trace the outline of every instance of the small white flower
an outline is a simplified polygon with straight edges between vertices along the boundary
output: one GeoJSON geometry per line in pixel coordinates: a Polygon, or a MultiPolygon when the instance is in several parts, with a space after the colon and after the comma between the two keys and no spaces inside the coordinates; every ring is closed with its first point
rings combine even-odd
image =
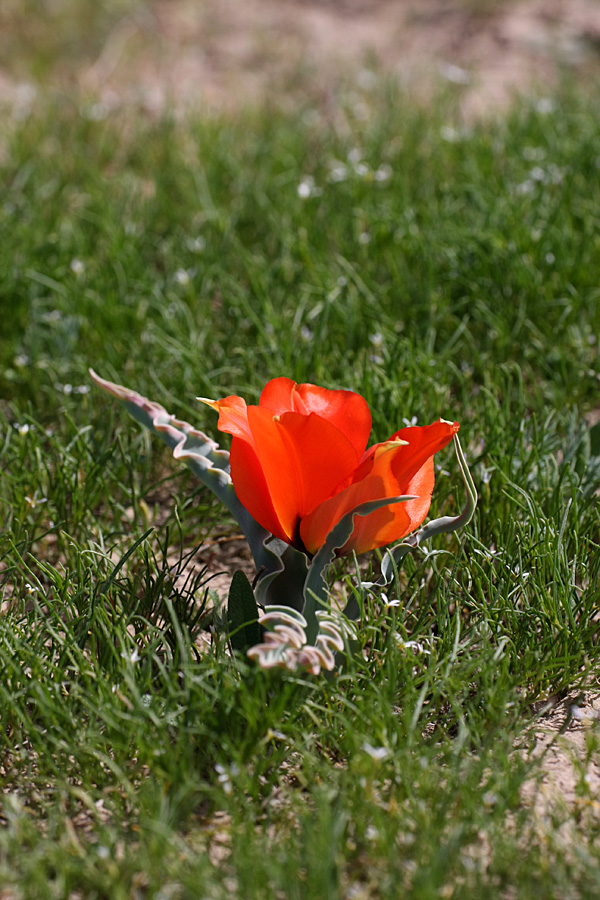
{"type": "Polygon", "coordinates": [[[30,361],[29,357],[24,354],[19,354],[15,356],[13,363],[18,368],[25,367],[29,365],[30,361]]]}
{"type": "Polygon", "coordinates": [[[455,84],[466,85],[471,82],[471,76],[468,71],[454,64],[448,63],[442,63],[439,67],[439,71],[443,78],[455,84]]]}
{"type": "Polygon", "coordinates": [[[398,648],[410,650],[415,654],[431,655],[431,650],[425,646],[425,643],[413,640],[405,641],[398,633],[395,636],[398,648]]]}
{"type": "Polygon", "coordinates": [[[375,347],[381,347],[383,343],[383,336],[379,331],[369,335],[369,340],[371,344],[375,347]]]}
{"type": "Polygon", "coordinates": [[[576,721],[583,722],[589,722],[598,721],[600,718],[600,711],[593,708],[589,710],[582,709],[577,705],[571,705],[571,715],[576,721]]]}
{"type": "Polygon", "coordinates": [[[82,275],[85,271],[85,263],[80,259],[76,258],[72,260],[71,259],[70,268],[73,273],[77,275],[82,275]]]}
{"type": "Polygon", "coordinates": [[[237,776],[239,773],[239,768],[233,763],[228,771],[223,765],[217,763],[215,766],[215,770],[217,773],[219,782],[222,786],[224,791],[227,795],[231,794],[232,790],[231,776],[237,776]]]}
{"type": "Polygon", "coordinates": [[[25,437],[29,433],[31,426],[27,423],[19,424],[15,422],[14,427],[18,432],[21,437],[25,437]]]}
{"type": "Polygon", "coordinates": [[[555,107],[554,101],[550,98],[540,98],[537,102],[535,106],[537,111],[542,114],[548,114],[554,111],[555,107]]]}
{"type": "Polygon", "coordinates": [[[529,194],[533,191],[535,186],[533,181],[527,180],[517,185],[515,190],[517,195],[521,196],[529,194]]]}
{"type": "Polygon", "coordinates": [[[313,338],[313,332],[306,325],[302,325],[300,329],[300,335],[303,341],[309,343],[313,338]]]}
{"type": "Polygon", "coordinates": [[[368,244],[371,240],[371,236],[369,232],[362,232],[359,236],[358,240],[360,241],[358,242],[364,245],[368,244]]]}
{"type": "Polygon", "coordinates": [[[348,161],[354,166],[358,164],[362,158],[362,154],[359,148],[353,148],[348,152],[347,157],[348,161]]]}
{"type": "Polygon", "coordinates": [[[403,418],[402,421],[407,427],[413,427],[417,425],[418,423],[418,418],[415,414],[415,416],[413,416],[409,419],[407,418],[403,418]]]}
{"type": "Polygon", "coordinates": [[[140,660],[140,656],[139,651],[137,646],[130,652],[124,650],[121,654],[121,658],[128,659],[131,664],[136,664],[140,660]]]}
{"type": "Polygon", "coordinates": [[[28,495],[25,495],[25,500],[27,504],[31,509],[35,509],[37,506],[48,502],[48,499],[45,497],[40,497],[37,489],[32,496],[28,495]]]}
{"type": "Polygon", "coordinates": [[[338,183],[346,180],[348,176],[348,171],[347,166],[343,163],[335,161],[331,168],[327,179],[332,183],[338,183]]]}
{"type": "Polygon", "coordinates": [[[387,181],[391,178],[392,174],[392,169],[390,165],[386,164],[381,164],[375,172],[374,175],[375,180],[379,182],[383,182],[387,181]]]}
{"type": "Polygon", "coordinates": [[[386,759],[389,755],[389,750],[386,748],[381,746],[377,747],[372,746],[369,742],[364,742],[362,745],[362,750],[366,752],[373,760],[380,761],[386,759]]]}
{"type": "Polygon", "coordinates": [[[204,236],[199,236],[195,238],[189,238],[187,242],[188,249],[195,253],[201,253],[205,249],[206,243],[204,236]]]}
{"type": "Polygon", "coordinates": [[[460,132],[456,129],[449,125],[445,125],[440,128],[440,137],[447,142],[452,143],[456,143],[460,142],[461,138],[460,132]]]}
{"type": "Polygon", "coordinates": [[[547,264],[551,265],[554,264],[555,260],[555,256],[552,252],[548,252],[545,256],[545,260],[547,264]]]}
{"type": "Polygon", "coordinates": [[[544,182],[546,179],[546,172],[542,167],[538,166],[534,166],[529,173],[532,180],[538,182],[544,182]]]}
{"type": "Polygon", "coordinates": [[[73,386],[69,383],[67,383],[62,386],[62,390],[65,395],[70,395],[73,391],[73,386]]]}
{"type": "Polygon", "coordinates": [[[306,177],[298,184],[297,189],[298,198],[305,199],[311,197],[314,184],[314,180],[310,177],[306,177]]]}
{"type": "Polygon", "coordinates": [[[188,271],[184,269],[178,269],[176,272],[174,277],[176,282],[181,285],[184,286],[188,285],[190,281],[190,275],[188,271]]]}

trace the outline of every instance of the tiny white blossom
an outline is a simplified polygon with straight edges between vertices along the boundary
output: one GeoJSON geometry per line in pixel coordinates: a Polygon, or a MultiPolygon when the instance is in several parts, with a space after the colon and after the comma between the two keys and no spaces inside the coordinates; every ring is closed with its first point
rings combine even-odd
{"type": "Polygon", "coordinates": [[[550,98],[541,98],[537,101],[536,105],[536,109],[539,113],[544,114],[548,114],[554,111],[555,107],[554,101],[550,98]]]}
{"type": "Polygon", "coordinates": [[[410,650],[414,653],[417,654],[431,655],[431,650],[425,646],[425,643],[420,641],[412,640],[405,641],[398,633],[395,636],[398,648],[410,650]]]}
{"type": "Polygon", "coordinates": [[[445,142],[453,143],[457,143],[461,140],[461,136],[459,131],[451,126],[445,125],[440,128],[440,135],[445,142]]]}
{"type": "Polygon", "coordinates": [[[534,189],[534,182],[530,180],[526,180],[516,186],[516,193],[520,196],[525,195],[531,193],[534,189]]]}
{"type": "Polygon", "coordinates": [[[206,244],[205,238],[203,236],[199,236],[195,238],[189,238],[187,242],[188,249],[189,249],[193,252],[198,253],[202,252],[205,248],[206,244]]]}
{"type": "Polygon", "coordinates": [[[366,232],[362,232],[359,236],[359,243],[365,245],[371,242],[371,237],[370,233],[366,232]]]}
{"type": "Polygon", "coordinates": [[[331,168],[327,179],[332,183],[338,183],[346,180],[348,176],[348,169],[345,164],[336,161],[331,168]]]}
{"type": "Polygon", "coordinates": [[[453,83],[461,85],[468,85],[471,81],[471,76],[468,71],[454,64],[448,63],[442,63],[439,67],[439,71],[443,78],[453,83]]]}
{"type": "Polygon", "coordinates": [[[533,181],[540,182],[544,182],[546,179],[546,172],[542,167],[538,166],[534,166],[530,172],[530,177],[533,181]]]}
{"type": "Polygon", "coordinates": [[[82,275],[85,271],[85,263],[80,259],[76,258],[72,260],[71,259],[70,268],[73,273],[77,275],[82,275]]]}
{"type": "Polygon", "coordinates": [[[386,759],[389,755],[389,750],[386,748],[381,746],[377,747],[372,746],[369,742],[363,742],[362,748],[373,760],[380,761],[386,759]]]}
{"type": "Polygon", "coordinates": [[[140,660],[140,656],[139,651],[137,645],[131,652],[123,651],[121,654],[121,658],[128,659],[131,664],[136,664],[140,660]]]}
{"type": "Polygon", "coordinates": [[[316,186],[313,176],[308,175],[303,177],[297,187],[297,194],[302,199],[306,199],[312,197],[316,197],[322,195],[322,189],[316,186]]]}
{"type": "Polygon", "coordinates": [[[390,179],[392,172],[392,167],[388,164],[381,164],[375,172],[374,175],[375,180],[379,182],[384,182],[390,179]]]}
{"type": "Polygon", "coordinates": [[[184,269],[178,269],[175,274],[174,278],[177,283],[184,286],[189,284],[190,280],[190,276],[188,271],[184,269]]]}
{"type": "Polygon", "coordinates": [[[31,509],[35,509],[37,506],[48,502],[48,498],[44,497],[39,497],[37,489],[33,495],[25,495],[25,500],[27,504],[31,509]]]}

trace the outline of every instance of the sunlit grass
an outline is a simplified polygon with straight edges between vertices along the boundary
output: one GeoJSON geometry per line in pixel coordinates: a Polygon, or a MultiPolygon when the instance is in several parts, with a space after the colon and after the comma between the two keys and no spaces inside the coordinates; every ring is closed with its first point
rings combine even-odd
{"type": "MultiPolygon", "coordinates": [[[[462,897],[596,897],[598,890],[598,819],[582,773],[578,810],[554,808],[541,823],[523,797],[523,784],[541,772],[528,753],[534,702],[597,684],[600,530],[597,497],[600,480],[599,396],[598,113],[595,101],[568,94],[551,105],[524,104],[501,124],[465,129],[441,108],[425,114],[383,87],[365,122],[344,107],[344,128],[333,129],[317,115],[251,114],[227,123],[90,117],[71,100],[6,127],[0,169],[0,294],[4,316],[0,341],[0,592],[0,775],[0,885],[12,897],[462,897]],[[235,526],[185,471],[89,382],[89,365],[216,434],[213,414],[193,398],[238,393],[255,400],[266,380],[277,375],[357,390],[369,400],[379,441],[410,419],[457,418],[480,498],[477,516],[464,535],[438,538],[428,553],[419,552],[381,601],[362,593],[352,561],[337,573],[337,592],[355,593],[364,610],[357,654],[331,679],[264,671],[230,655],[213,614],[209,574],[187,556],[215,534],[230,534],[235,526]],[[558,825],[566,822],[575,838],[562,844],[558,825]]],[[[440,456],[432,513],[453,514],[464,499],[451,452],[440,456]]],[[[597,734],[589,728],[589,765],[597,761],[597,734]]]]}

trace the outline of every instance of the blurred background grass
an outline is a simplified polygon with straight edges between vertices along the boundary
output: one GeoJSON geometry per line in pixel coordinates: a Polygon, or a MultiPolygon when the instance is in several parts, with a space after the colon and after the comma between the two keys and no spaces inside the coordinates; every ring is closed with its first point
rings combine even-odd
{"type": "MultiPolygon", "coordinates": [[[[0,137],[0,591],[0,893],[12,900],[79,898],[305,898],[596,897],[598,893],[597,704],[599,569],[600,178],[599,96],[585,84],[530,94],[503,116],[481,122],[464,112],[469,69],[449,68],[441,94],[425,106],[368,59],[330,83],[293,64],[295,93],[269,91],[262,102],[208,116],[146,103],[117,64],[108,92],[95,93],[81,76],[101,58],[111,68],[118,35],[155,35],[156,11],[183,9],[181,4],[31,4],[2,5],[5,71],[10,73],[0,137]],[[361,653],[332,681],[291,673],[264,673],[228,655],[222,637],[203,630],[208,571],[230,562],[213,549],[234,527],[204,491],[109,398],[90,388],[89,364],[214,433],[214,416],[193,398],[237,392],[255,401],[266,379],[278,374],[361,391],[372,405],[375,439],[384,439],[407,419],[458,418],[480,498],[478,513],[464,535],[439,537],[431,554],[413,558],[387,595],[398,607],[369,598],[360,633],[361,653]],[[547,778],[540,750],[549,746],[562,755],[560,794],[536,790],[547,778]],[[566,697],[556,722],[534,714],[566,697]]],[[[455,512],[463,496],[451,452],[438,457],[433,514],[455,512]]],[[[458,3],[451,8],[482,19],[517,7],[458,3]]],[[[356,591],[352,567],[335,571],[337,593],[356,591]]]]}

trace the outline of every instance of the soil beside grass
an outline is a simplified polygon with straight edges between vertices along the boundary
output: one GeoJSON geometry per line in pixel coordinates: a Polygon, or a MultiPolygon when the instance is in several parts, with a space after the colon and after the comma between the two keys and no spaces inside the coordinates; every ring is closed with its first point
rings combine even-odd
{"type": "MultiPolygon", "coordinates": [[[[0,42],[0,96],[22,105],[28,98],[27,51],[43,50],[42,84],[78,90],[98,98],[108,108],[126,102],[157,110],[173,103],[180,107],[231,109],[266,100],[288,106],[306,95],[325,105],[340,78],[355,79],[360,89],[368,88],[374,73],[397,76],[415,98],[422,98],[444,81],[457,96],[466,116],[496,113],[521,92],[551,90],[565,73],[588,79],[597,77],[600,42],[600,9],[596,0],[341,0],[323,3],[304,0],[161,0],[126,0],[98,19],[91,35],[84,16],[69,17],[69,39],[47,38],[39,12],[37,26],[15,6],[0,14],[0,22],[11,41],[0,42]]],[[[46,9],[47,26],[59,28],[69,14],[69,0],[46,9]]]]}

